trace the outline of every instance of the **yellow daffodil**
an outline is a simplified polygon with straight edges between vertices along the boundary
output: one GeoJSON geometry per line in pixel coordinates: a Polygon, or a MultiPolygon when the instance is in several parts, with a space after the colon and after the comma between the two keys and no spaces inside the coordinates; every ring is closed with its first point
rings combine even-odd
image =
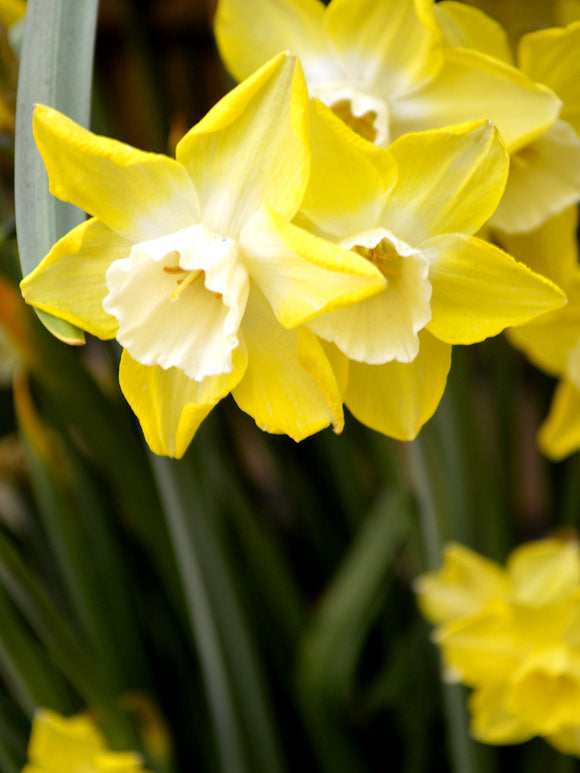
{"type": "Polygon", "coordinates": [[[20,286],[27,302],[104,339],[115,338],[124,346],[120,368],[120,386],[140,421],[151,449],[158,453],[181,457],[201,421],[219,400],[232,391],[235,400],[264,429],[300,439],[332,423],[339,431],[343,421],[340,396],[333,372],[316,337],[306,329],[292,330],[318,313],[365,298],[382,289],[386,281],[378,269],[359,256],[290,224],[303,196],[309,174],[308,97],[299,63],[293,56],[279,55],[228,95],[177,144],[176,159],[140,151],[89,132],[50,108],[38,106],[34,118],[34,134],[47,168],[52,194],[84,209],[93,217],[63,237],[20,286]]]}
{"type": "MultiPolygon", "coordinates": [[[[490,225],[508,232],[523,232],[535,229],[548,218],[580,200],[580,59],[578,52],[580,45],[580,21],[563,28],[552,28],[526,34],[520,39],[517,52],[517,62],[520,69],[529,78],[550,88],[561,100],[562,104],[558,119],[541,134],[512,155],[510,175],[504,196],[498,208],[490,220],[490,225]]],[[[475,49],[511,64],[513,60],[506,34],[499,25],[477,10],[451,0],[444,0],[436,5],[436,18],[447,43],[458,50],[475,49]]]]}
{"type": "Polygon", "coordinates": [[[456,49],[445,45],[437,23],[432,0],[334,0],[326,7],[318,0],[220,0],[215,18],[215,31],[220,52],[228,69],[237,80],[246,77],[277,51],[290,49],[302,60],[311,96],[319,98],[361,135],[382,146],[408,132],[426,130],[463,122],[491,118],[499,129],[510,152],[530,142],[555,121],[559,106],[558,99],[548,90],[536,84],[512,67],[474,50],[456,49]]]}
{"type": "Polygon", "coordinates": [[[324,341],[342,387],[346,405],[359,420],[378,431],[400,439],[411,439],[435,410],[443,392],[450,363],[451,345],[475,343],[566,302],[559,288],[497,248],[472,236],[493,212],[503,191],[508,170],[508,156],[495,128],[488,122],[404,136],[385,150],[357,137],[319,101],[312,105],[312,168],[310,182],[296,222],[364,257],[384,274],[385,285],[381,293],[348,307],[324,313],[305,324],[324,341]]]}
{"type": "Polygon", "coordinates": [[[441,649],[448,679],[464,682],[474,689],[470,701],[473,735],[482,742],[496,744],[518,743],[537,735],[542,736],[562,751],[580,756],[580,557],[577,541],[547,539],[520,547],[511,554],[505,569],[459,545],[447,545],[442,570],[420,576],[416,582],[419,605],[426,617],[437,626],[433,637],[441,649]]]}
{"type": "Polygon", "coordinates": [[[105,740],[93,721],[86,714],[66,718],[46,709],[37,711],[34,718],[28,753],[29,761],[21,773],[143,773],[142,759],[138,754],[131,752],[113,752],[108,749],[105,740]]]}
{"type": "Polygon", "coordinates": [[[573,207],[552,218],[539,228],[527,234],[502,234],[501,243],[517,258],[523,260],[533,269],[552,279],[565,291],[569,301],[568,306],[541,316],[527,324],[509,331],[510,341],[524,352],[534,364],[551,375],[561,379],[548,417],[540,429],[538,439],[541,450],[550,458],[558,460],[580,449],[580,269],[577,237],[578,215],[577,208],[573,207]]]}

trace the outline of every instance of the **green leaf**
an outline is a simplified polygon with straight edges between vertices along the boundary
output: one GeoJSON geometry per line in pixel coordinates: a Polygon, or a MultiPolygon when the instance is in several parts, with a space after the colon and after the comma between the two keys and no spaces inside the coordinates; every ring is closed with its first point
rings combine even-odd
{"type": "MultiPolygon", "coordinates": [[[[17,232],[22,272],[26,275],[35,268],[57,240],[82,220],[84,216],[79,209],[50,196],[46,172],[32,135],[32,114],[35,103],[43,103],[60,110],[81,124],[87,125],[89,119],[94,45],[98,4],[98,0],[29,0],[26,19],[18,86],[15,159],[15,204],[17,232]]],[[[84,343],[84,333],[72,325],[45,313],[38,316],[54,335],[70,343],[84,343]]]]}

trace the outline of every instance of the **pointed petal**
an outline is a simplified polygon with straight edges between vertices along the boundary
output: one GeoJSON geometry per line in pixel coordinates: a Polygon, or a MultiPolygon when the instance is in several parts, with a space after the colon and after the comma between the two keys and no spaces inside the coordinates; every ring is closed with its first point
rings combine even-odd
{"type": "Polygon", "coordinates": [[[108,227],[92,218],[82,223],[59,240],[37,268],[22,281],[21,290],[26,302],[57,317],[65,320],[102,339],[114,338],[118,327],[117,320],[103,309],[103,300],[108,293],[105,276],[111,263],[128,255],[132,247],[131,243],[113,233],[108,227]]]}
{"type": "Polygon", "coordinates": [[[424,616],[434,624],[438,624],[475,615],[490,601],[507,597],[509,590],[509,584],[505,571],[495,562],[485,558],[466,547],[456,543],[449,543],[445,546],[443,566],[440,570],[419,575],[414,584],[414,589],[418,596],[419,605],[424,616]]]}
{"type": "Polygon", "coordinates": [[[391,102],[393,133],[397,136],[410,132],[441,127],[464,122],[492,119],[511,153],[536,138],[556,120],[561,104],[558,98],[548,89],[532,81],[516,69],[480,53],[463,49],[448,49],[445,53],[445,63],[438,75],[419,90],[391,102]]]}
{"type": "Polygon", "coordinates": [[[345,403],[354,416],[365,425],[386,435],[401,440],[411,440],[416,436],[423,425],[433,414],[443,394],[451,361],[451,347],[423,331],[420,335],[420,349],[416,358],[411,364],[393,362],[383,365],[368,365],[351,361],[349,367],[349,378],[344,397],[345,403]]]}
{"type": "Polygon", "coordinates": [[[555,539],[544,539],[525,544],[515,549],[510,556],[506,567],[511,579],[514,603],[529,607],[536,607],[557,602],[576,590],[580,584],[580,562],[577,543],[571,540],[555,539]]]}
{"type": "Polygon", "coordinates": [[[57,111],[42,105],[37,105],[34,112],[33,128],[36,142],[45,162],[52,194],[79,207],[100,220],[119,235],[133,242],[148,238],[155,238],[180,229],[197,222],[199,213],[196,193],[186,172],[176,161],[161,155],[140,151],[122,143],[91,133],[57,111]]]}
{"type": "Polygon", "coordinates": [[[176,157],[188,170],[196,186],[203,214],[203,224],[224,236],[237,237],[245,224],[264,203],[284,217],[290,218],[295,214],[304,193],[309,173],[308,97],[300,65],[295,56],[279,55],[224,97],[179,143],[176,150],[176,157]]]}
{"type": "Polygon", "coordinates": [[[288,223],[271,210],[263,207],[245,227],[240,237],[240,244],[244,252],[244,263],[251,277],[265,296],[280,323],[287,328],[294,327],[321,312],[359,301],[381,291],[385,285],[384,277],[370,262],[352,252],[332,243],[314,236],[288,223]]]}
{"type": "Polygon", "coordinates": [[[567,301],[561,290],[549,280],[537,274],[499,249],[479,239],[455,235],[436,237],[422,246],[422,252],[431,264],[429,276],[433,289],[431,304],[432,318],[427,329],[442,340],[452,343],[470,344],[497,334],[507,327],[524,323],[541,313],[563,306],[567,301]]]}
{"type": "Polygon", "coordinates": [[[328,36],[348,76],[349,81],[360,84],[362,89],[380,94],[393,96],[407,92],[436,73],[441,63],[440,58],[439,35],[428,12],[428,6],[409,0],[356,0],[333,0],[328,7],[324,19],[328,36]]]}
{"type": "Polygon", "coordinates": [[[326,365],[322,348],[313,342],[314,336],[302,335],[299,340],[297,330],[287,331],[276,321],[264,297],[257,290],[251,293],[242,327],[248,354],[248,367],[242,380],[232,393],[235,400],[241,409],[252,416],[261,429],[276,434],[286,434],[298,442],[333,423],[339,431],[342,427],[341,418],[336,415],[336,392],[337,388],[331,368],[326,365]],[[307,365],[311,368],[318,358],[319,362],[312,376],[302,365],[307,365]],[[322,391],[317,384],[327,382],[322,391]],[[329,396],[331,405],[326,401],[329,396]]]}
{"type": "Polygon", "coordinates": [[[510,342],[526,354],[532,363],[554,376],[564,375],[568,366],[569,353],[580,339],[580,272],[575,281],[566,287],[566,293],[569,302],[566,306],[539,316],[527,324],[521,326],[510,328],[507,332],[510,342]]]}
{"type": "MultiPolygon", "coordinates": [[[[444,36],[445,43],[450,46],[472,49],[496,58],[513,66],[514,60],[506,32],[500,24],[477,8],[452,0],[444,0],[433,5],[437,22],[444,36]]],[[[533,77],[528,73],[533,80],[542,80],[533,77]]]]}
{"type": "Polygon", "coordinates": [[[158,366],[141,365],[124,350],[121,359],[119,377],[121,388],[126,399],[139,420],[148,445],[154,453],[179,458],[183,455],[202,421],[219,401],[230,392],[242,377],[246,366],[246,356],[244,347],[239,347],[234,354],[234,368],[231,374],[207,378],[201,383],[188,378],[183,371],[176,368],[165,370],[158,366]]]}
{"type": "Polygon", "coordinates": [[[569,380],[563,380],[558,386],[547,418],[542,425],[538,434],[538,444],[543,454],[553,461],[559,461],[580,449],[580,389],[569,380]]]}
{"type": "Polygon", "coordinates": [[[399,171],[397,182],[388,198],[382,218],[382,224],[407,243],[417,246],[426,239],[449,232],[473,233],[480,228],[496,208],[504,189],[508,172],[507,154],[495,128],[486,122],[479,125],[475,124],[402,137],[394,142],[389,149],[397,164],[399,171]]]}
{"type": "Polygon", "coordinates": [[[334,235],[338,241],[347,235],[361,232],[375,226],[384,205],[384,198],[396,182],[397,170],[395,160],[388,152],[365,141],[352,131],[323,104],[317,100],[311,102],[311,134],[312,152],[311,173],[307,189],[300,208],[301,212],[322,231],[334,235]]]}
{"type": "Polygon", "coordinates": [[[545,84],[553,90],[563,102],[561,118],[571,124],[580,135],[580,58],[578,54],[580,47],[580,20],[563,29],[555,28],[540,30],[523,36],[519,44],[518,57],[521,69],[532,79],[545,84]]]}
{"type": "Polygon", "coordinates": [[[547,219],[580,200],[580,138],[569,124],[559,119],[540,137],[513,155],[508,182],[501,203],[489,221],[490,225],[508,232],[524,232],[537,228],[547,219]]]}
{"type": "Polygon", "coordinates": [[[571,207],[546,221],[538,228],[530,232],[514,234],[503,233],[498,235],[498,240],[503,248],[519,261],[526,263],[532,270],[549,278],[567,292],[569,283],[575,281],[578,273],[578,243],[577,239],[578,217],[578,207],[571,207]]]}
{"type": "Polygon", "coordinates": [[[334,77],[336,68],[323,28],[324,5],[317,0],[219,0],[214,23],[215,33],[220,55],[230,73],[239,81],[249,76],[279,52],[289,50],[299,57],[308,80],[327,80],[334,77]]]}

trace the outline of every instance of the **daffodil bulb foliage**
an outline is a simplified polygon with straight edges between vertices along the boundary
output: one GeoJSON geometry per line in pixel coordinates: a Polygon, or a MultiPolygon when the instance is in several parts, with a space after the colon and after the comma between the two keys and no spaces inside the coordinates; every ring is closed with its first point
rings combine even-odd
{"type": "Polygon", "coordinates": [[[67,718],[47,709],[38,709],[34,717],[28,752],[29,761],[21,773],[146,773],[139,754],[132,752],[113,752],[109,750],[103,737],[95,723],[88,715],[78,715],[67,718]]]}
{"type": "Polygon", "coordinates": [[[320,102],[312,102],[312,166],[310,180],[296,221],[304,228],[360,256],[380,271],[386,282],[380,293],[349,306],[321,314],[304,324],[321,338],[341,385],[346,405],[361,422],[387,435],[404,440],[412,439],[437,407],[443,392],[450,364],[452,344],[472,344],[564,304],[566,298],[557,286],[494,246],[473,236],[495,209],[502,195],[508,171],[508,155],[496,129],[488,122],[407,135],[397,140],[386,150],[361,139],[320,102]]]}
{"type": "Polygon", "coordinates": [[[301,325],[319,313],[356,302],[382,290],[386,280],[378,268],[354,251],[312,235],[290,223],[304,196],[310,168],[308,95],[298,60],[281,53],[224,98],[177,144],[176,159],[141,151],[91,133],[48,106],[35,108],[33,132],[47,169],[52,194],[83,209],[92,217],[63,237],[20,286],[27,302],[102,339],[116,338],[123,347],[120,368],[120,386],[141,423],[147,441],[154,452],[180,457],[211,408],[228,393],[267,431],[285,433],[298,440],[332,423],[339,432],[343,423],[341,396],[335,375],[316,336],[301,325]]]}
{"type": "Polygon", "coordinates": [[[519,547],[510,555],[505,568],[458,544],[449,544],[445,550],[443,566],[439,571],[421,575],[416,582],[419,605],[424,615],[436,626],[433,637],[442,652],[446,678],[450,681],[459,681],[473,688],[469,703],[472,734],[481,742],[492,744],[515,744],[541,735],[562,752],[580,756],[580,556],[577,540],[546,539],[519,547]]]}
{"type": "Polygon", "coordinates": [[[311,96],[319,98],[360,135],[383,147],[403,134],[489,118],[496,124],[511,153],[538,136],[556,120],[560,102],[553,93],[510,65],[476,49],[450,46],[439,26],[433,0],[333,0],[326,6],[319,0],[219,0],[215,20],[215,33],[221,56],[234,77],[241,81],[279,50],[291,50],[301,58],[311,96]]]}

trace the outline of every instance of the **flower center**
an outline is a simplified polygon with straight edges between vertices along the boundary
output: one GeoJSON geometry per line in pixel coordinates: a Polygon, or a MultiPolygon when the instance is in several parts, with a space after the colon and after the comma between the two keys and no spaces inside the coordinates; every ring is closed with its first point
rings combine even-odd
{"type": "Polygon", "coordinates": [[[115,261],[108,269],[106,278],[109,294],[103,301],[104,308],[119,321],[117,338],[135,360],[144,365],[178,368],[195,381],[232,372],[232,353],[239,344],[238,330],[245,310],[249,289],[248,275],[239,258],[239,248],[236,241],[220,236],[199,224],[160,238],[134,245],[128,258],[115,261]]]}
{"type": "Polygon", "coordinates": [[[390,138],[390,121],[389,108],[385,99],[359,90],[341,82],[327,82],[310,85],[310,95],[318,98],[331,108],[333,112],[353,130],[365,139],[383,147],[389,146],[390,138]]]}
{"type": "Polygon", "coordinates": [[[380,242],[373,247],[367,247],[359,245],[355,245],[352,250],[368,260],[376,266],[387,279],[393,278],[401,276],[401,266],[400,264],[403,259],[399,254],[394,244],[387,238],[383,238],[380,242]]]}

